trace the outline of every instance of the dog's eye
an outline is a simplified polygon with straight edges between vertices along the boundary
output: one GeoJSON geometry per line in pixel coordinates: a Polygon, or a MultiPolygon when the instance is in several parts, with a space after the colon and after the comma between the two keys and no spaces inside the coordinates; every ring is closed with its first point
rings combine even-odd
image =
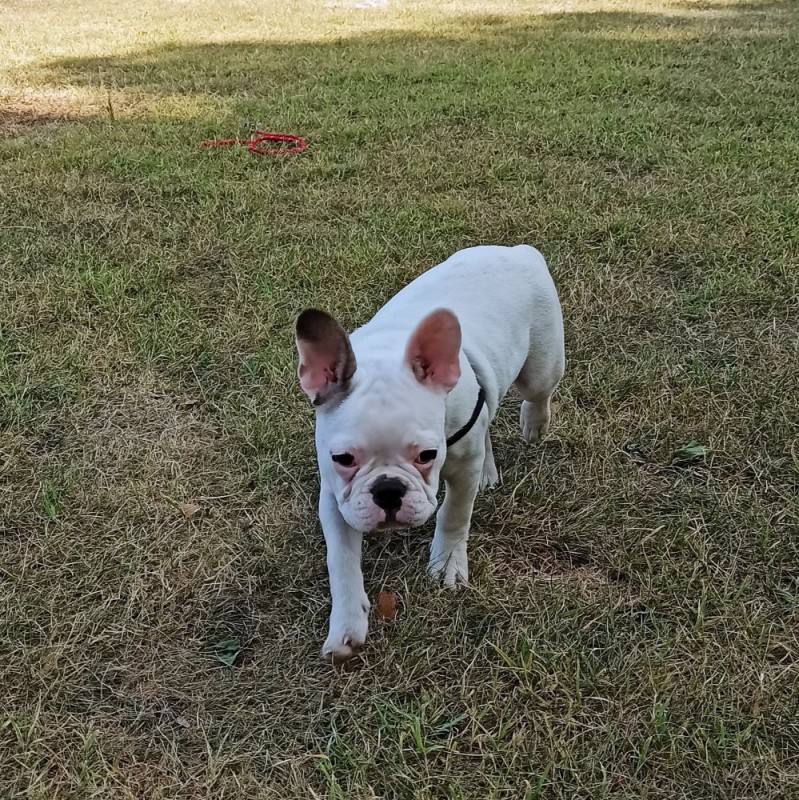
{"type": "Polygon", "coordinates": [[[437,456],[437,450],[432,449],[422,451],[419,455],[418,460],[421,464],[427,464],[433,462],[437,456]]]}
{"type": "Polygon", "coordinates": [[[339,454],[333,454],[332,457],[333,462],[337,464],[346,468],[352,467],[355,463],[355,459],[353,455],[349,453],[341,453],[339,454]]]}

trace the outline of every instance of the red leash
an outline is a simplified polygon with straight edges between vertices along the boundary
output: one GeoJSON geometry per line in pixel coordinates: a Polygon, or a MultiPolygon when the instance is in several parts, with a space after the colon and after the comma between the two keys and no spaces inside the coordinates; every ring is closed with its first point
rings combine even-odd
{"type": "Polygon", "coordinates": [[[261,155],[267,155],[274,156],[300,153],[306,149],[307,144],[304,139],[296,135],[272,133],[256,130],[252,137],[247,139],[211,140],[201,142],[201,147],[221,147],[242,144],[246,144],[251,153],[261,155]],[[293,143],[294,147],[261,148],[257,146],[264,142],[293,143]]]}

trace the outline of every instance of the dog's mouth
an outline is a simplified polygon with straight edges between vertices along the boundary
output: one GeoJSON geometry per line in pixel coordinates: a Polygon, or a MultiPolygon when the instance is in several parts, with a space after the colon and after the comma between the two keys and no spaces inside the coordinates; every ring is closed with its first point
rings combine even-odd
{"type": "Polygon", "coordinates": [[[380,531],[384,531],[395,530],[409,527],[407,523],[398,522],[392,515],[391,518],[388,518],[384,521],[377,523],[375,530],[380,531]]]}

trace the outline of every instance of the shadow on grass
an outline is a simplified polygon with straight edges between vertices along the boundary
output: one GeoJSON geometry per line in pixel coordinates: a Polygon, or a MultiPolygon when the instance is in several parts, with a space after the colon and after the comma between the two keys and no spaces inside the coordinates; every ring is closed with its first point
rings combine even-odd
{"type": "Polygon", "coordinates": [[[313,97],[334,108],[346,106],[359,86],[367,106],[377,93],[418,102],[436,85],[455,94],[464,87],[479,89],[485,80],[517,86],[526,81],[531,93],[563,87],[564,95],[608,85],[608,70],[621,66],[631,71],[630,78],[635,85],[637,72],[655,68],[698,71],[697,80],[707,68],[717,70],[735,53],[739,66],[757,67],[735,42],[769,40],[774,57],[768,69],[789,68],[789,53],[799,30],[799,10],[786,1],[735,5],[703,3],[694,9],[659,14],[614,12],[568,13],[534,16],[466,16],[444,21],[435,34],[392,30],[337,40],[289,43],[252,42],[168,44],[130,55],[58,60],[45,66],[55,83],[111,89],[137,90],[156,95],[195,95],[214,96],[238,105],[252,100],[291,106],[300,96],[313,97]],[[491,75],[504,64],[512,68],[507,73],[491,75]]]}

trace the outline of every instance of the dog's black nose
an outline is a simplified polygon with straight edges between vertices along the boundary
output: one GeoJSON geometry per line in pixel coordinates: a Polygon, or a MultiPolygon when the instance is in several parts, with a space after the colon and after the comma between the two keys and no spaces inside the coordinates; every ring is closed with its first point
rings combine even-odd
{"type": "Polygon", "coordinates": [[[370,489],[374,501],[376,505],[388,513],[397,511],[401,508],[402,498],[407,490],[407,486],[399,479],[382,475],[375,480],[370,489]]]}

